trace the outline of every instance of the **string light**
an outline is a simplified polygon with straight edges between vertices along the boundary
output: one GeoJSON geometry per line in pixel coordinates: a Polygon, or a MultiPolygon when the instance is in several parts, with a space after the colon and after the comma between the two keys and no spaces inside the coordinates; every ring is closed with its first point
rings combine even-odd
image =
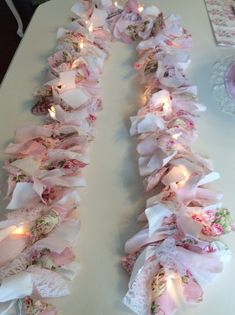
{"type": "Polygon", "coordinates": [[[141,14],[144,9],[144,6],[143,5],[139,5],[138,10],[139,14],[140,12],[141,14]]]}
{"type": "Polygon", "coordinates": [[[19,235],[24,234],[25,230],[24,232],[24,228],[25,227],[21,226],[19,227],[14,230],[13,230],[12,234],[17,235],[19,235]]]}
{"type": "Polygon", "coordinates": [[[54,106],[53,106],[49,109],[48,110],[49,114],[51,118],[55,120],[56,118],[56,111],[54,106]]]}
{"type": "Polygon", "coordinates": [[[80,49],[83,49],[84,47],[84,43],[82,39],[79,44],[80,49]]]}
{"type": "Polygon", "coordinates": [[[187,168],[183,165],[179,165],[178,167],[178,171],[183,175],[184,179],[177,184],[177,185],[179,188],[185,185],[185,184],[188,180],[190,177],[190,173],[187,168]]]}
{"type": "Polygon", "coordinates": [[[167,290],[170,296],[173,300],[177,306],[182,305],[183,300],[182,299],[182,292],[183,288],[182,285],[181,280],[178,275],[174,274],[176,275],[168,275],[167,280],[167,285],[166,283],[167,289],[167,290]]]}
{"type": "Polygon", "coordinates": [[[118,1],[115,1],[114,4],[117,9],[123,9],[122,5],[120,5],[118,1]]]}
{"type": "Polygon", "coordinates": [[[93,32],[93,23],[91,23],[88,29],[90,31],[88,32],[93,32]]]}
{"type": "Polygon", "coordinates": [[[22,226],[17,227],[12,231],[12,235],[28,235],[28,229],[24,227],[26,226],[21,225],[22,226]]]}
{"type": "Polygon", "coordinates": [[[172,138],[176,140],[182,135],[182,132],[180,132],[174,135],[172,135],[172,138]]]}

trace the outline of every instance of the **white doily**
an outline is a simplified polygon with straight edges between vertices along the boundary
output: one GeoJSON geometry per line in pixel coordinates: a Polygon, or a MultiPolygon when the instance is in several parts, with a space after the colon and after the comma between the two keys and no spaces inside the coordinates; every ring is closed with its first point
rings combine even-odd
{"type": "Polygon", "coordinates": [[[233,80],[232,82],[235,89],[235,75],[234,73],[234,78],[228,78],[228,73],[232,66],[234,67],[235,65],[235,56],[231,56],[227,57],[223,60],[219,61],[214,64],[213,71],[211,78],[212,91],[215,98],[217,104],[222,111],[231,114],[235,115],[235,98],[233,98],[228,88],[227,83],[228,79],[233,80]]]}

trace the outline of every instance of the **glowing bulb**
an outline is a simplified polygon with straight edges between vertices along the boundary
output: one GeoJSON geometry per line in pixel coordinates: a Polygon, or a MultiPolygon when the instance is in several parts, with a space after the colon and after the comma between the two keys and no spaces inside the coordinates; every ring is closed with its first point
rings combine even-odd
{"type": "Polygon", "coordinates": [[[172,138],[176,140],[182,135],[182,132],[180,132],[178,133],[173,135],[172,138]]]}
{"type": "Polygon", "coordinates": [[[53,106],[49,109],[48,110],[49,114],[51,118],[55,120],[56,118],[56,111],[54,106],[53,106]]]}
{"type": "Polygon", "coordinates": [[[118,1],[115,1],[114,4],[117,9],[123,9],[122,5],[120,5],[118,1]]]}
{"type": "Polygon", "coordinates": [[[170,104],[167,102],[168,103],[164,103],[163,107],[165,111],[166,111],[170,112],[171,110],[170,104]]]}
{"type": "Polygon", "coordinates": [[[185,180],[185,182],[189,179],[190,175],[189,177],[189,172],[185,170],[183,170],[182,173],[185,178],[184,182],[185,180]]]}
{"type": "Polygon", "coordinates": [[[138,10],[139,14],[140,13],[144,10],[144,6],[143,5],[139,5],[138,10]]]}
{"type": "Polygon", "coordinates": [[[184,179],[179,182],[178,185],[180,187],[181,187],[187,182],[190,177],[190,173],[187,168],[183,165],[180,165],[178,168],[179,173],[183,175],[184,179]]]}
{"type": "Polygon", "coordinates": [[[167,280],[167,289],[170,290],[172,290],[170,289],[174,287],[174,285],[172,279],[173,278],[172,275],[168,275],[167,280]]]}
{"type": "Polygon", "coordinates": [[[24,232],[24,228],[25,227],[21,226],[17,228],[11,233],[17,235],[24,234],[25,230],[24,232]]]}
{"type": "Polygon", "coordinates": [[[84,47],[84,43],[82,39],[79,44],[80,49],[83,49],[84,47]]]}
{"type": "Polygon", "coordinates": [[[177,295],[176,288],[175,290],[175,285],[171,276],[168,276],[166,286],[167,286],[167,290],[172,299],[177,303],[178,306],[179,304],[179,299],[177,295]]]}
{"type": "Polygon", "coordinates": [[[18,227],[17,227],[12,231],[12,235],[28,235],[28,231],[27,228],[26,228],[22,225],[18,227]]]}
{"type": "Polygon", "coordinates": [[[182,305],[183,300],[182,299],[182,290],[183,290],[182,286],[181,281],[178,275],[169,275],[167,278],[167,282],[166,287],[167,285],[167,290],[171,298],[172,298],[176,305],[182,305]]]}
{"type": "Polygon", "coordinates": [[[141,97],[141,100],[143,104],[145,104],[147,100],[147,98],[145,94],[144,93],[141,97]]]}
{"type": "Polygon", "coordinates": [[[88,29],[90,31],[88,32],[93,32],[93,23],[91,23],[88,29]]]}

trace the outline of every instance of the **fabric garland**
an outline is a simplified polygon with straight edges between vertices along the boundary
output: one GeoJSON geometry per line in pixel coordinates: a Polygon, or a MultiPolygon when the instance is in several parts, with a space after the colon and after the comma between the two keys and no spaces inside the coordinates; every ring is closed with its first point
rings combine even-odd
{"type": "Polygon", "coordinates": [[[191,145],[197,137],[195,121],[200,112],[205,111],[205,107],[197,102],[197,88],[189,83],[185,73],[191,59],[187,49],[191,47],[191,37],[180,24],[180,19],[173,15],[166,18],[155,5],[145,8],[134,0],[129,0],[123,7],[108,0],[98,0],[94,2],[85,1],[74,4],[71,11],[77,16],[64,28],[59,28],[57,35],[58,43],[55,53],[48,58],[48,80],[35,94],[35,104],[32,108],[32,114],[46,116],[39,125],[28,125],[17,128],[14,142],[8,145],[6,152],[9,156],[5,163],[5,168],[8,173],[8,184],[7,197],[9,201],[5,220],[0,221],[0,314],[20,314],[53,315],[58,314],[57,308],[47,302],[47,298],[56,298],[70,294],[69,282],[75,278],[79,267],[73,249],[78,236],[80,223],[78,213],[79,199],[78,188],[86,185],[81,172],[89,163],[88,150],[95,137],[95,123],[98,111],[102,109],[101,90],[100,82],[104,63],[111,52],[110,43],[115,38],[127,44],[137,41],[138,60],[135,65],[143,84],[145,103],[131,120],[130,134],[138,138],[139,169],[146,192],[152,192],[152,197],[147,200],[147,208],[138,218],[143,224],[143,229],[125,243],[126,256],[121,262],[130,275],[129,288],[123,302],[138,315],[172,315],[182,303],[196,303],[202,300],[204,287],[223,269],[223,262],[229,259],[230,253],[226,245],[219,240],[220,236],[234,229],[229,211],[221,206],[222,194],[209,188],[207,184],[220,177],[213,169],[211,161],[194,152],[191,145]]]}

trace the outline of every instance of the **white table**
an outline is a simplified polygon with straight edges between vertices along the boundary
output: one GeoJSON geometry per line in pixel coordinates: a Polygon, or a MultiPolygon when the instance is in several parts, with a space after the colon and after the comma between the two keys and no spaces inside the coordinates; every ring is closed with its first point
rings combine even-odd
{"type": "MultiPolygon", "coordinates": [[[[91,153],[91,165],[86,170],[85,176],[89,187],[82,190],[81,214],[82,224],[80,239],[77,249],[82,266],[79,277],[72,283],[72,295],[55,302],[66,315],[126,315],[132,313],[122,305],[121,301],[127,289],[128,277],[119,265],[120,257],[123,253],[124,241],[139,229],[135,221],[137,215],[144,207],[144,194],[137,168],[137,156],[135,152],[135,141],[128,136],[129,116],[137,111],[138,97],[138,87],[134,81],[134,73],[132,66],[135,59],[134,49],[120,43],[113,43],[113,55],[107,62],[103,78],[103,90],[104,110],[99,116],[97,125],[98,134],[91,153]]],[[[209,155],[214,161],[215,167],[221,174],[222,179],[213,185],[225,193],[224,205],[232,210],[235,218],[235,203],[234,199],[235,189],[235,118],[220,112],[216,107],[210,91],[209,80],[213,63],[224,56],[234,53],[233,49],[219,48],[215,45],[203,0],[160,0],[156,3],[166,14],[173,13],[182,16],[183,25],[192,33],[194,42],[192,53],[192,63],[189,73],[191,81],[198,86],[200,102],[208,105],[208,110],[198,122],[200,137],[197,146],[203,154],[209,155]]],[[[44,79],[47,58],[53,50],[55,43],[56,28],[67,23],[70,15],[70,8],[75,0],[58,0],[45,3],[37,9],[5,78],[2,84],[0,96],[1,107],[0,126],[0,141],[2,148],[13,135],[14,129],[21,124],[39,121],[30,114],[31,95],[34,90],[44,79]]],[[[213,286],[209,287],[205,295],[205,301],[197,307],[179,312],[180,315],[235,315],[235,271],[234,260],[226,266],[224,274],[218,277],[213,286]]],[[[225,239],[235,254],[235,236],[231,234],[225,239]]],[[[145,4],[155,3],[146,0],[145,4]]]]}

